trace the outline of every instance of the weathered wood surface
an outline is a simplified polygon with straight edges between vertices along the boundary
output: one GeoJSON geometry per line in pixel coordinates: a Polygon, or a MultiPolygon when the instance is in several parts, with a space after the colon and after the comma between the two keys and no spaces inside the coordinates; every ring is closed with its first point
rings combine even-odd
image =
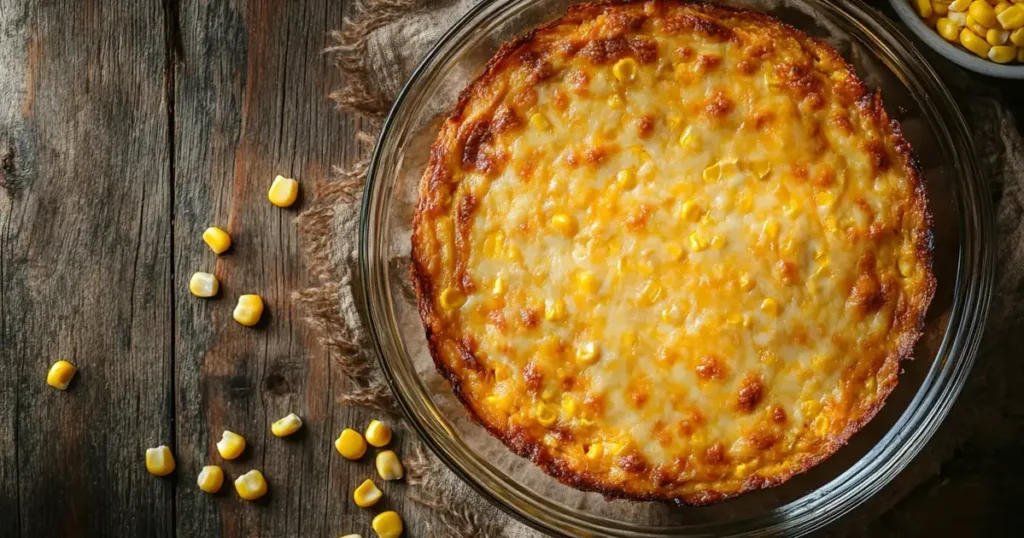
{"type": "MultiPolygon", "coordinates": [[[[309,284],[292,220],[304,205],[282,210],[265,202],[266,187],[277,173],[298,177],[307,187],[329,169],[358,159],[357,120],[335,114],[325,96],[339,77],[319,51],[352,8],[345,0],[205,0],[0,0],[0,537],[101,536],[336,536],[354,531],[370,537],[369,520],[379,509],[396,508],[406,516],[410,536],[427,536],[424,510],[408,502],[402,484],[386,485],[387,500],[371,512],[353,507],[350,490],[373,473],[370,459],[351,464],[334,453],[331,443],[343,427],[364,425],[372,415],[335,404],[345,381],[299,320],[288,295],[309,284]],[[197,491],[194,481],[199,468],[210,462],[222,464],[230,478],[255,467],[267,474],[272,493],[256,504],[238,500],[229,484],[213,498],[197,491]],[[246,329],[230,320],[236,295],[252,291],[266,297],[268,316],[256,329],[246,329]],[[166,480],[150,477],[141,465],[144,448],[164,443],[174,447],[179,471],[166,480]],[[60,357],[78,364],[81,372],[65,394],[42,383],[49,364],[60,357]],[[245,434],[250,446],[240,461],[221,463],[214,446],[224,428],[245,434]],[[220,297],[198,301],[187,292],[188,276],[199,270],[215,272],[223,283],[220,297]],[[279,440],[269,435],[269,423],[290,411],[302,415],[307,425],[296,439],[279,440]],[[201,231],[212,224],[230,231],[236,247],[216,258],[200,240],[201,231]]],[[[1024,479],[1024,409],[1012,395],[1024,380],[1024,368],[1005,367],[982,381],[1008,395],[1001,412],[931,478],[878,520],[866,526],[832,528],[836,533],[870,536],[993,535],[1015,527],[1024,479]]],[[[1002,83],[1017,109],[1024,113],[1019,84],[1002,83]]]]}

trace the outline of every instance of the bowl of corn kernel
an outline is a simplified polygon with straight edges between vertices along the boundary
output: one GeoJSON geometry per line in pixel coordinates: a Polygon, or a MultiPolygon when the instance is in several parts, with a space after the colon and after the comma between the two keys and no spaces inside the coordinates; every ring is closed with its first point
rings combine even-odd
{"type": "Polygon", "coordinates": [[[1024,0],[890,0],[893,6],[903,21],[915,34],[936,51],[960,66],[982,74],[1001,78],[1024,79],[1024,0]]]}

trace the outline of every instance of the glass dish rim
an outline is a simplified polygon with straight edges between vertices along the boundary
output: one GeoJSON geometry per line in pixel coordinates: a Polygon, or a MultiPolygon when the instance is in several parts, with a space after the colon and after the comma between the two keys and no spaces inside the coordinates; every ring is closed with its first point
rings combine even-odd
{"type": "MultiPolygon", "coordinates": [[[[974,362],[987,314],[994,272],[994,249],[987,248],[994,222],[986,185],[980,181],[980,163],[969,139],[966,121],[951,94],[928,62],[888,18],[858,0],[814,1],[825,8],[839,11],[862,32],[889,46],[897,45],[903,53],[900,61],[917,63],[916,84],[926,86],[931,116],[939,118],[948,140],[956,150],[952,157],[962,185],[958,199],[960,239],[955,287],[947,328],[927,375],[900,418],[867,454],[823,486],[762,516],[734,522],[706,523],[698,528],[712,533],[724,531],[729,535],[747,535],[782,531],[803,534],[822,528],[860,505],[895,477],[924,446],[942,422],[959,393],[974,362]],[[964,282],[965,263],[976,275],[964,282]],[[945,113],[936,112],[936,104],[946,105],[945,113]],[[822,490],[830,490],[834,495],[829,500],[822,490]],[[900,443],[892,443],[892,437],[902,438],[900,443]],[[942,366],[954,361],[952,369],[942,366]],[[916,427],[910,430],[902,428],[909,424],[916,427]],[[763,520],[767,525],[751,526],[763,520]]],[[[366,308],[362,315],[371,336],[372,348],[391,390],[414,430],[446,466],[486,499],[516,519],[540,531],[569,536],[572,528],[601,533],[604,529],[564,513],[542,514],[521,496],[509,498],[510,491],[504,489],[486,463],[477,462],[476,475],[459,461],[462,457],[440,443],[429,430],[445,429],[444,425],[424,425],[391,366],[381,338],[386,333],[390,342],[402,338],[384,332],[392,329],[394,320],[378,311],[375,283],[387,297],[387,278],[378,278],[371,264],[372,227],[383,152],[407,97],[429,70],[444,66],[442,53],[480,14],[530,0],[485,0],[475,5],[442,35],[411,74],[384,121],[368,167],[360,215],[358,261],[361,299],[366,308]]],[[[645,536],[641,525],[613,529],[623,536],[645,536]]]]}

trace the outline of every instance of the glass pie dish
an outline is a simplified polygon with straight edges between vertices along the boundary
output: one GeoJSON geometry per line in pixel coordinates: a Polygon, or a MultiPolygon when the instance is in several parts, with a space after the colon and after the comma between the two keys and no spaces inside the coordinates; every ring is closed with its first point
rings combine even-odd
{"type": "Polygon", "coordinates": [[[899,384],[879,414],[833,457],[778,487],[746,494],[727,502],[699,508],[680,508],[663,504],[613,501],[563,485],[509,450],[471,418],[438,372],[430,355],[409,276],[411,223],[419,182],[439,126],[463,88],[477,76],[501,44],[539,24],[558,18],[576,0],[493,0],[476,6],[445,34],[412,75],[384,124],[368,173],[360,227],[360,269],[368,327],[387,380],[418,433],[446,465],[500,508],[541,531],[568,536],[737,536],[770,533],[805,534],[823,526],[856,507],[886,484],[920,451],[949,410],[970,369],[985,320],[992,280],[991,209],[965,122],[935,72],[885,18],[855,0],[737,0],[722,3],[768,12],[801,30],[830,42],[853,66],[869,87],[881,89],[890,116],[901,123],[904,135],[914,147],[934,218],[934,273],[939,284],[912,361],[905,362],[899,384]]]}

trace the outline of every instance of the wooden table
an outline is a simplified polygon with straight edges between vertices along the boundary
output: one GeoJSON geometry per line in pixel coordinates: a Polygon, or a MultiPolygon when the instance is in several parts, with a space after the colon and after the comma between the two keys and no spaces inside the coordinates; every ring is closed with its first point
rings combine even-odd
{"type": "MultiPolygon", "coordinates": [[[[326,94],[339,83],[337,72],[320,53],[330,30],[339,28],[353,6],[343,0],[0,0],[0,537],[115,536],[335,536],[356,530],[369,537],[369,514],[349,502],[350,490],[370,474],[370,465],[354,466],[336,456],[331,442],[345,426],[366,424],[369,414],[335,404],[342,377],[299,320],[288,296],[309,284],[292,220],[305,204],[282,210],[266,202],[266,190],[276,173],[295,177],[309,185],[335,165],[353,163],[361,152],[354,139],[360,120],[334,113],[326,94]],[[214,498],[200,492],[193,481],[201,465],[219,461],[213,446],[225,428],[245,434],[250,446],[242,460],[225,464],[229,478],[257,467],[271,480],[271,495],[256,504],[238,500],[229,484],[214,498]],[[257,329],[243,328],[230,318],[236,296],[252,292],[263,295],[269,311],[257,329]],[[173,478],[155,479],[143,469],[145,448],[167,443],[177,456],[178,470],[173,478]],[[223,284],[219,298],[200,301],[189,294],[186,283],[194,271],[216,272],[223,284]],[[68,392],[54,391],[43,382],[49,365],[60,358],[78,365],[79,373],[68,392]],[[225,256],[215,257],[199,238],[211,224],[228,229],[236,246],[225,256]],[[269,422],[294,410],[307,424],[295,440],[270,437],[269,422]]],[[[911,529],[968,531],[1011,521],[1021,506],[1024,412],[1009,410],[1005,428],[966,446],[941,472],[869,528],[846,529],[858,535],[912,534],[911,529]]],[[[396,484],[388,504],[402,512],[408,503],[396,484]]],[[[426,536],[424,522],[411,519],[409,536],[426,536]]]]}

